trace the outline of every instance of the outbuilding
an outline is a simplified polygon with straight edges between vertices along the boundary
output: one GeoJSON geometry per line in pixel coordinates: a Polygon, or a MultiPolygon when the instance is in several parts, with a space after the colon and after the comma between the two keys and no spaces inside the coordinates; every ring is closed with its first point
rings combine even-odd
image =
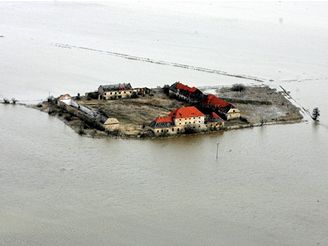
{"type": "Polygon", "coordinates": [[[115,118],[109,118],[105,121],[104,125],[105,129],[109,131],[111,131],[118,130],[119,128],[119,121],[115,118]]]}
{"type": "Polygon", "coordinates": [[[58,105],[65,104],[70,106],[72,103],[72,98],[69,94],[65,94],[63,95],[62,95],[57,99],[58,105]]]}

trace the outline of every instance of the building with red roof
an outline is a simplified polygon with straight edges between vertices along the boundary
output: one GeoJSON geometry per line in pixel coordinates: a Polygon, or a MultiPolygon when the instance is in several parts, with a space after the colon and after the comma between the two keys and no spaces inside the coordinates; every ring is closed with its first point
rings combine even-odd
{"type": "Polygon", "coordinates": [[[202,101],[201,103],[201,107],[207,111],[214,112],[215,112],[222,117],[227,120],[236,119],[236,118],[240,118],[240,112],[235,106],[228,102],[212,94],[208,94],[202,101]]]}
{"type": "Polygon", "coordinates": [[[186,91],[190,93],[191,94],[197,91],[198,89],[195,87],[190,87],[179,82],[176,83],[176,88],[180,90],[186,91]]]}
{"type": "Polygon", "coordinates": [[[167,116],[165,117],[158,117],[153,120],[150,125],[153,128],[168,128],[172,127],[174,123],[173,124],[173,120],[171,116],[167,116]]]}
{"type": "Polygon", "coordinates": [[[217,113],[221,117],[227,120],[235,119],[240,117],[240,112],[235,106],[228,102],[212,94],[207,95],[202,93],[198,88],[194,87],[190,87],[180,82],[176,82],[170,86],[169,91],[169,95],[181,100],[194,104],[198,106],[203,110],[208,113],[213,111],[217,113]]]}
{"type": "Polygon", "coordinates": [[[204,117],[205,115],[195,107],[193,106],[190,106],[186,107],[182,107],[175,110],[170,113],[170,116],[173,118],[187,118],[200,117],[204,117]]]}
{"type": "Polygon", "coordinates": [[[206,125],[208,129],[215,130],[222,128],[224,125],[224,121],[219,115],[214,112],[212,112],[207,116],[206,121],[206,125]]]}
{"type": "Polygon", "coordinates": [[[224,108],[231,107],[232,105],[224,100],[212,94],[208,94],[206,98],[203,101],[205,104],[212,105],[216,107],[218,107],[223,109],[224,108]]]}
{"type": "Polygon", "coordinates": [[[186,101],[190,103],[196,103],[201,100],[204,96],[204,95],[198,88],[194,87],[190,87],[180,82],[176,82],[170,86],[169,91],[170,96],[173,96],[181,100],[186,101]]]}
{"type": "Polygon", "coordinates": [[[191,129],[195,131],[200,131],[206,129],[205,120],[205,115],[194,106],[190,106],[186,107],[182,107],[175,110],[171,112],[168,116],[164,117],[158,117],[149,125],[152,127],[155,134],[174,134],[186,132],[187,129],[191,129]]]}
{"type": "Polygon", "coordinates": [[[213,112],[210,114],[212,119],[216,121],[218,120],[223,121],[223,120],[219,115],[214,112],[213,112]]]}

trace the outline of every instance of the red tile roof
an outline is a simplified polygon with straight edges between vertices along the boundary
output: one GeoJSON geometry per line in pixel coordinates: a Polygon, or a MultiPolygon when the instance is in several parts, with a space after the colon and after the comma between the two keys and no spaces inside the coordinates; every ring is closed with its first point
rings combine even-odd
{"type": "Polygon", "coordinates": [[[183,118],[198,117],[205,116],[204,114],[195,107],[193,106],[189,106],[187,107],[183,107],[179,108],[174,111],[171,112],[170,115],[173,118],[183,118]]]}
{"type": "Polygon", "coordinates": [[[168,116],[166,117],[157,117],[154,121],[157,123],[172,123],[172,117],[168,116]]]}
{"type": "Polygon", "coordinates": [[[221,117],[217,114],[214,112],[212,112],[211,115],[212,118],[217,119],[221,119],[221,117]]]}
{"type": "Polygon", "coordinates": [[[176,88],[182,90],[188,91],[189,93],[193,93],[197,91],[197,88],[196,87],[192,87],[192,88],[179,82],[176,84],[176,88]]]}
{"type": "Polygon", "coordinates": [[[221,99],[216,96],[212,94],[208,94],[208,95],[204,101],[202,102],[209,105],[220,107],[223,108],[229,106],[231,106],[231,104],[222,99],[221,99]]]}

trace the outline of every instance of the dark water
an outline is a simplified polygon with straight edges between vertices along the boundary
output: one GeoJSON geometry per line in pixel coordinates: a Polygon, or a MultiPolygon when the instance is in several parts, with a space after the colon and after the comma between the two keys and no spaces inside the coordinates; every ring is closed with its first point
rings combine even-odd
{"type": "MultiPolygon", "coordinates": [[[[280,57],[268,47],[259,47],[260,51],[267,54],[267,61],[257,60],[252,64],[239,61],[244,64],[243,70],[258,71],[260,76],[275,79],[266,83],[274,87],[282,85],[289,90],[299,105],[309,108],[319,106],[323,115],[318,125],[310,121],[298,124],[269,126],[207,135],[143,141],[114,139],[95,139],[79,136],[59,120],[38,111],[20,106],[0,105],[0,245],[11,246],[34,245],[50,246],[75,245],[295,245],[328,245],[328,167],[327,162],[328,132],[327,88],[325,45],[326,32],[323,32],[319,48],[323,55],[315,59],[303,49],[308,43],[302,38],[294,48],[286,39],[287,47],[292,47],[287,56],[282,48],[280,57]],[[219,160],[215,160],[216,142],[220,143],[219,160]],[[294,49],[304,50],[295,56],[294,49]]],[[[56,25],[47,23],[58,36],[50,35],[41,22],[35,26],[43,12],[26,22],[21,21],[20,16],[37,10],[29,5],[29,11],[24,11],[25,7],[7,4],[1,11],[12,18],[20,20],[16,22],[10,19],[2,25],[5,37],[0,40],[0,73],[0,96],[14,96],[20,99],[37,99],[46,97],[49,92],[56,95],[68,91],[72,93],[94,89],[101,81],[144,81],[148,85],[153,86],[179,78],[186,81],[199,81],[199,85],[230,84],[236,81],[227,78],[174,68],[125,61],[96,54],[86,53],[74,50],[53,48],[52,42],[77,39],[77,34],[71,39],[69,32],[59,31],[56,25]],[[10,15],[14,9],[18,15],[10,15]],[[45,39],[40,33],[47,34],[45,39]]],[[[84,5],[71,9],[75,4],[48,9],[52,14],[68,9],[76,14],[84,5]]],[[[231,27],[225,23],[228,34],[237,28],[243,37],[243,28],[249,28],[241,23],[232,21],[231,27]]],[[[129,32],[114,40],[135,35],[145,33],[138,29],[134,34],[129,32]]],[[[250,58],[259,51],[255,47],[249,46],[250,58]]],[[[207,60],[209,66],[217,60],[203,57],[202,66],[207,60]]],[[[95,45],[84,32],[86,44],[95,45]]],[[[185,34],[176,32],[177,39],[183,40],[185,34]]],[[[202,26],[207,20],[200,19],[195,22],[202,26]]],[[[138,52],[152,52],[140,46],[138,52]]],[[[145,22],[146,29],[153,26],[145,22]]],[[[163,45],[172,47],[169,41],[163,45]]],[[[255,33],[261,35],[262,28],[255,33]]],[[[245,52],[241,44],[240,53],[245,52]]],[[[71,16],[64,11],[61,15],[71,16]]],[[[207,32],[215,31],[212,26],[207,32]]],[[[100,42],[106,43],[106,36],[100,42]]],[[[69,26],[78,25],[73,21],[69,26]]],[[[312,36],[303,34],[310,40],[312,36]]],[[[134,22],[130,19],[127,26],[134,22]]]]}
{"type": "Polygon", "coordinates": [[[226,245],[262,245],[268,242],[272,245],[311,245],[317,242],[326,243],[327,203],[328,193],[326,189],[328,169],[326,161],[327,129],[307,123],[240,130],[204,136],[148,141],[109,139],[92,139],[79,136],[57,119],[34,110],[21,107],[1,106],[1,145],[0,154],[1,158],[0,179],[1,186],[0,203],[0,236],[2,245],[165,245],[169,244],[214,245],[219,241],[226,245]],[[219,140],[220,144],[219,161],[215,160],[216,144],[219,140]]]}

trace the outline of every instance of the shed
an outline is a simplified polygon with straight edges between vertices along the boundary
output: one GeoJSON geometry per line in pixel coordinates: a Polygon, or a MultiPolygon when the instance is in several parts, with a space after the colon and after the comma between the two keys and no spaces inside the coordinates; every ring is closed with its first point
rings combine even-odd
{"type": "Polygon", "coordinates": [[[65,95],[61,95],[58,99],[58,104],[63,103],[67,105],[71,105],[72,101],[72,97],[68,94],[63,94],[65,95]]]}
{"type": "Polygon", "coordinates": [[[104,125],[106,130],[113,131],[118,129],[119,127],[119,121],[115,118],[109,118],[105,121],[104,125]]]}

